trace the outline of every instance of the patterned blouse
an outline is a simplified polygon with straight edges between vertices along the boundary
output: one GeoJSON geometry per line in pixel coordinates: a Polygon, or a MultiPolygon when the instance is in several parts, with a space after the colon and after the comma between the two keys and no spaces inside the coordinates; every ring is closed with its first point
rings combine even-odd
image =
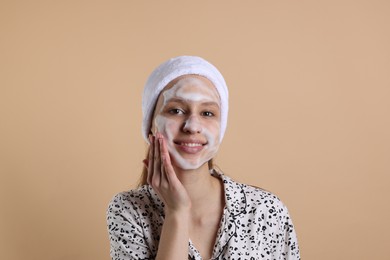
{"type": "MultiPolygon", "coordinates": [[[[261,189],[236,182],[230,178],[214,170],[213,175],[222,179],[225,193],[225,205],[211,259],[263,259],[276,260],[287,259],[291,260],[300,259],[300,254],[295,231],[287,209],[279,199],[274,195],[261,189]]],[[[145,185],[137,189],[117,194],[110,203],[107,212],[107,222],[111,248],[110,252],[112,260],[145,259],[154,259],[157,253],[160,236],[164,219],[164,205],[150,185],[145,185]]],[[[189,240],[188,259],[202,260],[200,253],[189,240]]]]}

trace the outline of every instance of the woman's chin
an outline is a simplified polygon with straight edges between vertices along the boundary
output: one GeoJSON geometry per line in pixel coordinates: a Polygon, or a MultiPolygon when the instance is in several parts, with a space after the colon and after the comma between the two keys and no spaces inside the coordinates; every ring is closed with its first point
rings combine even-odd
{"type": "Polygon", "coordinates": [[[203,165],[207,163],[207,162],[202,163],[197,161],[195,162],[191,160],[181,160],[180,162],[176,162],[173,164],[174,168],[176,168],[179,170],[185,171],[189,171],[196,170],[202,167],[203,165]]]}

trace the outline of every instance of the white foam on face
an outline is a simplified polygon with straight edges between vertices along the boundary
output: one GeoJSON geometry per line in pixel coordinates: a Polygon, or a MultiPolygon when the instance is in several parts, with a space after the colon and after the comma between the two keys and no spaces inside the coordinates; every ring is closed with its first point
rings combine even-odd
{"type": "Polygon", "coordinates": [[[166,104],[173,98],[179,98],[199,105],[203,102],[215,102],[219,105],[219,96],[217,92],[213,87],[208,85],[203,81],[198,78],[189,76],[181,79],[171,88],[163,92],[163,104],[159,112],[154,119],[154,124],[157,130],[166,138],[167,142],[168,150],[171,156],[173,163],[180,168],[186,170],[190,170],[197,169],[214,157],[218,150],[220,144],[219,140],[220,128],[220,122],[211,122],[200,118],[202,115],[193,115],[186,117],[183,122],[183,118],[169,118],[164,116],[162,112],[166,104]],[[179,134],[181,138],[185,137],[182,132],[183,125],[187,125],[189,127],[193,127],[194,124],[201,131],[195,135],[201,135],[202,137],[207,143],[199,153],[195,155],[191,154],[181,154],[173,141],[179,134]]]}
{"type": "Polygon", "coordinates": [[[179,168],[186,170],[191,170],[200,168],[203,164],[207,162],[215,156],[218,150],[219,146],[219,129],[216,131],[211,131],[208,129],[203,129],[202,133],[204,136],[207,143],[203,148],[203,149],[198,156],[192,156],[188,158],[183,157],[183,155],[179,153],[173,140],[178,127],[181,127],[175,122],[171,122],[165,117],[161,115],[157,115],[154,121],[158,131],[167,139],[168,150],[173,161],[179,168]]]}
{"type": "Polygon", "coordinates": [[[200,102],[217,101],[219,104],[219,96],[214,89],[214,92],[210,88],[205,82],[198,78],[194,77],[185,77],[181,79],[169,89],[163,92],[164,100],[164,106],[171,99],[174,97],[178,97],[185,100],[195,102],[200,102]],[[184,86],[195,86],[201,90],[204,90],[197,92],[193,91],[189,91],[185,88],[181,88],[184,86]]]}

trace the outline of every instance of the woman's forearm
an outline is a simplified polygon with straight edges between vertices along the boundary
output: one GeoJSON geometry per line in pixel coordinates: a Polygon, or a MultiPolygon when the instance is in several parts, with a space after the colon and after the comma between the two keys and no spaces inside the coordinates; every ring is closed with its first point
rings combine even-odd
{"type": "Polygon", "coordinates": [[[181,213],[175,213],[166,215],[162,229],[156,260],[182,260],[188,258],[189,228],[189,212],[183,212],[181,213]]]}

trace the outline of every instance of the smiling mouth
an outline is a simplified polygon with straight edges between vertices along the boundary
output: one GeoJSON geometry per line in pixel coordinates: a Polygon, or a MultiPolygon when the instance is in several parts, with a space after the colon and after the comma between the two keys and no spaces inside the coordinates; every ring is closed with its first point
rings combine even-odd
{"type": "Polygon", "coordinates": [[[190,143],[180,142],[175,143],[182,146],[191,147],[200,147],[206,144],[198,143],[190,143]]]}
{"type": "Polygon", "coordinates": [[[185,153],[186,154],[196,154],[203,150],[205,146],[208,143],[193,142],[183,142],[177,141],[179,142],[174,142],[177,146],[180,151],[185,153]]]}

